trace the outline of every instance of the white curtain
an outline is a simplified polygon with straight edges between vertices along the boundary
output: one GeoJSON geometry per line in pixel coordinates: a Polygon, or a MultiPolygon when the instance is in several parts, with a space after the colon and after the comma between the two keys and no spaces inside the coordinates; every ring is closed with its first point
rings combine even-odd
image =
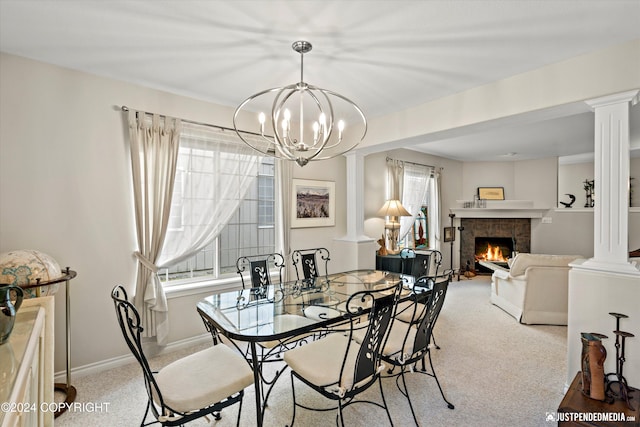
{"type": "MultiPolygon", "coordinates": [[[[433,168],[429,166],[410,163],[405,163],[402,182],[402,204],[405,208],[412,216],[400,217],[400,240],[404,239],[408,233],[412,232],[415,221],[419,213],[421,208],[427,200],[433,168]]],[[[430,218],[432,216],[428,213],[430,218]]]]}
{"type": "Polygon", "coordinates": [[[403,170],[404,172],[404,162],[398,160],[392,159],[387,158],[387,200],[401,200],[402,198],[403,170]]]}
{"type": "Polygon", "coordinates": [[[429,182],[429,199],[428,203],[429,209],[429,219],[428,223],[429,235],[429,247],[440,251],[441,245],[441,228],[440,224],[441,212],[441,202],[440,179],[440,171],[434,171],[432,178],[429,182]]]}
{"type": "Polygon", "coordinates": [[[262,159],[256,152],[240,140],[234,132],[184,123],[180,142],[180,147],[176,174],[181,187],[174,190],[172,219],[161,255],[157,263],[158,267],[167,267],[192,257],[216,238],[232,217],[256,178],[262,159]]]}
{"type": "Polygon", "coordinates": [[[164,242],[169,218],[179,144],[181,120],[172,118],[161,119],[157,114],[150,117],[147,113],[130,110],[128,119],[129,129],[138,251],[134,252],[138,260],[138,270],[134,300],[134,304],[140,313],[145,337],[156,337],[158,344],[165,345],[168,334],[167,309],[167,301],[161,284],[157,276],[157,261],[164,242]]]}
{"type": "MultiPolygon", "coordinates": [[[[282,159],[276,159],[276,187],[277,191],[276,206],[276,230],[280,230],[276,237],[276,251],[281,251],[285,259],[285,265],[290,265],[291,248],[290,227],[291,220],[290,216],[292,199],[292,191],[293,162],[282,159]]],[[[288,280],[290,273],[286,267],[284,281],[288,280]]]]}

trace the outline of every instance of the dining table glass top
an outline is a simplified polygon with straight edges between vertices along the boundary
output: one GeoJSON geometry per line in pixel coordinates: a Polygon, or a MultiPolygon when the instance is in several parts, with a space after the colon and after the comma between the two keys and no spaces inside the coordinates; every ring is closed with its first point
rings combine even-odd
{"type": "Polygon", "coordinates": [[[356,299],[348,300],[352,295],[360,291],[372,291],[389,292],[394,285],[402,284],[401,299],[407,298],[414,293],[424,293],[430,289],[413,286],[414,280],[413,276],[375,270],[355,270],[320,277],[310,280],[297,280],[267,286],[220,293],[206,297],[197,304],[198,311],[222,333],[230,338],[246,341],[266,341],[283,339],[299,333],[327,326],[344,320],[348,315],[348,311],[354,312],[354,306],[362,305],[363,312],[367,311],[371,303],[370,299],[361,302],[356,299]],[[345,306],[349,300],[350,310],[345,306]]]}

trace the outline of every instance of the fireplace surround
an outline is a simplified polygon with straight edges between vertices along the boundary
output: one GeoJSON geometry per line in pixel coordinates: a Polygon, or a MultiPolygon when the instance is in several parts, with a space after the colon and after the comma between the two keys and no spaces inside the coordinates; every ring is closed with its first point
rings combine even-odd
{"type": "Polygon", "coordinates": [[[476,251],[484,247],[486,251],[486,243],[493,241],[493,246],[499,246],[505,258],[511,258],[511,252],[530,252],[531,226],[531,222],[530,218],[461,218],[460,247],[460,265],[467,265],[474,266],[476,272],[483,273],[488,273],[492,272],[476,262],[476,251]],[[476,247],[477,241],[481,247],[476,247]]]}

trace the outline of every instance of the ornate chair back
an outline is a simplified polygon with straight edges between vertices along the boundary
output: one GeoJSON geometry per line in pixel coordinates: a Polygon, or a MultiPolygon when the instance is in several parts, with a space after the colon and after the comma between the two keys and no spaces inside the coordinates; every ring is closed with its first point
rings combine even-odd
{"type": "Polygon", "coordinates": [[[327,277],[328,273],[328,262],[330,259],[329,251],[325,248],[312,248],[310,249],[304,249],[294,250],[292,253],[292,263],[296,272],[297,280],[311,280],[322,275],[327,277]]]}
{"type": "Polygon", "coordinates": [[[410,248],[403,248],[399,254],[401,260],[400,263],[400,274],[412,274],[414,261],[416,256],[416,252],[410,248]]]}
{"type": "Polygon", "coordinates": [[[141,335],[143,329],[138,311],[128,300],[127,293],[123,286],[119,285],[112,290],[111,296],[113,300],[118,322],[126,342],[132,353],[142,368],[146,389],[148,396],[150,408],[154,416],[158,419],[164,411],[165,406],[162,394],[156,382],[151,369],[142,348],[141,335]],[[160,406],[161,410],[159,411],[157,405],[153,404],[154,400],[160,406]]]}
{"type": "Polygon", "coordinates": [[[272,274],[277,273],[277,277],[278,283],[282,283],[282,272],[285,265],[283,256],[277,252],[267,254],[239,257],[236,263],[237,271],[241,278],[243,289],[250,288],[265,288],[272,284],[272,274]]]}
{"type": "MultiPolygon", "coordinates": [[[[432,363],[430,348],[433,330],[442,308],[452,275],[452,271],[442,276],[423,278],[431,287],[431,291],[426,302],[422,304],[420,294],[415,292],[412,296],[413,302],[413,312],[411,318],[416,319],[410,322],[398,321],[394,322],[386,345],[382,352],[382,359],[393,367],[398,366],[400,370],[401,381],[396,381],[397,386],[408,401],[415,423],[419,424],[406,385],[405,372],[415,369],[418,361],[422,360],[422,371],[415,370],[417,372],[423,372],[435,379],[441,394],[449,409],[454,409],[454,405],[449,402],[445,396],[432,363]],[[426,372],[425,359],[428,355],[431,373],[426,372]]],[[[387,372],[392,375],[393,368],[387,372]]]]}
{"type": "Polygon", "coordinates": [[[431,340],[434,326],[442,308],[451,278],[450,274],[444,277],[428,278],[427,280],[432,283],[432,288],[431,293],[426,304],[416,304],[417,308],[424,310],[424,314],[421,318],[413,344],[412,359],[417,360],[421,359],[428,350],[428,346],[431,340]]]}
{"type": "Polygon", "coordinates": [[[381,351],[384,347],[388,337],[387,331],[391,325],[400,293],[401,285],[385,289],[386,294],[379,296],[374,295],[375,291],[363,291],[353,294],[348,300],[346,306],[350,316],[350,344],[359,346],[352,378],[344,378],[346,362],[348,360],[349,348],[346,352],[341,373],[341,387],[346,388],[345,397],[353,396],[363,391],[379,377],[379,369],[381,365],[381,351]],[[362,306],[371,304],[371,310],[368,316],[368,326],[363,340],[358,345],[352,333],[360,326],[359,317],[362,313],[362,306]],[[349,385],[345,387],[345,379],[349,385]]]}

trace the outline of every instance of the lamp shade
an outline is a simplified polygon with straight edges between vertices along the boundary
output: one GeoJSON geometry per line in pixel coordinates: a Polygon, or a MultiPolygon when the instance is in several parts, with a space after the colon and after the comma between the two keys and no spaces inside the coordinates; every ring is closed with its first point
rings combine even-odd
{"type": "Polygon", "coordinates": [[[378,216],[411,216],[412,214],[407,211],[402,205],[400,201],[396,199],[387,200],[383,206],[378,212],[378,216]]]}

